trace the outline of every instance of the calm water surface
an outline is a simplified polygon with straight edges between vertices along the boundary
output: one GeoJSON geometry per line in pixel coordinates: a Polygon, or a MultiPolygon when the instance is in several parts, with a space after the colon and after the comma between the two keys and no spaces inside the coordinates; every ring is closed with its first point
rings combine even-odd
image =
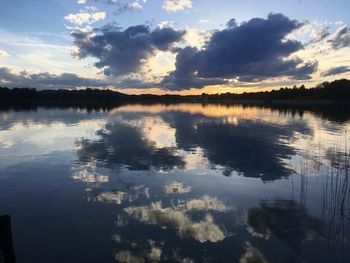
{"type": "Polygon", "coordinates": [[[190,104],[173,105],[128,105],[105,111],[67,108],[63,109],[0,110],[0,215],[11,215],[14,251],[17,262],[189,262],[350,262],[350,216],[349,149],[350,118],[325,115],[308,112],[282,111],[253,107],[190,104]]]}

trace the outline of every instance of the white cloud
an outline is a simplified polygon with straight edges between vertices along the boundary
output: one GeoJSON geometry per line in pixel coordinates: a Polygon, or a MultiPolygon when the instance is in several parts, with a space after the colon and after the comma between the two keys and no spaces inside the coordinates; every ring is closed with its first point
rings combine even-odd
{"type": "Polygon", "coordinates": [[[187,215],[185,211],[181,211],[170,208],[163,208],[161,202],[156,202],[158,203],[153,203],[149,206],[135,207],[130,207],[123,209],[127,214],[133,217],[141,222],[154,225],[158,225],[162,228],[175,228],[180,236],[185,237],[191,237],[200,242],[203,243],[207,241],[212,242],[217,242],[222,241],[226,237],[224,232],[219,226],[214,223],[213,217],[208,213],[203,220],[195,222],[187,215]]]}
{"type": "Polygon", "coordinates": [[[163,9],[164,9],[169,12],[176,12],[180,10],[183,10],[187,8],[192,8],[192,4],[191,0],[165,0],[163,4],[163,9]]]}
{"type": "Polygon", "coordinates": [[[211,32],[202,30],[192,27],[186,27],[186,33],[184,36],[184,40],[186,44],[186,45],[199,48],[200,49],[204,47],[206,43],[210,38],[211,36],[211,32]]]}
{"type": "Polygon", "coordinates": [[[1,28],[0,29],[0,49],[5,50],[10,56],[1,57],[1,66],[4,67],[12,68],[19,72],[24,70],[35,72],[44,72],[48,71],[53,74],[60,74],[65,72],[69,72],[88,77],[94,76],[98,78],[98,72],[95,68],[87,66],[94,60],[84,61],[72,59],[71,53],[72,49],[70,37],[67,39],[58,35],[53,36],[54,39],[59,39],[59,42],[53,44],[53,41],[46,41],[51,36],[45,35],[43,39],[41,35],[30,33],[23,33],[19,34],[11,33],[1,28]]]}
{"type": "Polygon", "coordinates": [[[124,1],[127,3],[119,2],[118,3],[119,7],[118,9],[114,14],[118,15],[123,13],[126,12],[134,12],[143,10],[143,5],[148,1],[146,0],[135,0],[131,1],[124,1]]]}
{"type": "Polygon", "coordinates": [[[164,186],[163,187],[164,191],[168,194],[182,194],[189,193],[191,191],[191,187],[187,186],[180,182],[179,182],[174,181],[169,183],[164,186]]]}
{"type": "Polygon", "coordinates": [[[79,12],[81,13],[70,14],[64,17],[64,19],[71,23],[72,25],[80,27],[86,25],[90,25],[98,21],[105,19],[107,15],[106,12],[79,12]]]}
{"type": "Polygon", "coordinates": [[[152,243],[150,249],[139,249],[143,252],[139,253],[136,253],[132,251],[128,250],[123,250],[116,253],[115,258],[118,262],[125,263],[144,263],[145,261],[150,262],[160,262],[161,260],[162,252],[163,254],[162,248],[154,246],[152,243]]]}
{"type": "Polygon", "coordinates": [[[202,198],[194,199],[191,200],[186,203],[186,210],[189,211],[208,211],[213,210],[211,211],[226,212],[235,208],[231,207],[227,207],[224,203],[217,198],[206,195],[205,194],[202,198]]]}
{"type": "Polygon", "coordinates": [[[9,55],[6,51],[2,50],[0,50],[0,57],[8,57],[9,55]]]}
{"type": "Polygon", "coordinates": [[[76,170],[72,175],[72,179],[74,180],[78,180],[85,183],[105,183],[109,182],[109,177],[95,172],[94,171],[90,171],[87,169],[84,169],[80,170],[76,170]]]}
{"type": "Polygon", "coordinates": [[[175,28],[176,24],[174,21],[173,21],[163,20],[165,21],[160,21],[157,26],[161,29],[163,28],[170,27],[175,28]]]}
{"type": "Polygon", "coordinates": [[[196,22],[199,24],[205,24],[210,23],[210,21],[206,19],[201,19],[196,22]]]}
{"type": "Polygon", "coordinates": [[[87,0],[78,0],[78,4],[86,4],[87,2],[87,0]]]}
{"type": "MultiPolygon", "coordinates": [[[[219,226],[215,224],[213,216],[208,212],[213,211],[225,213],[236,209],[235,208],[226,206],[224,203],[215,197],[206,195],[197,199],[192,199],[184,202],[180,200],[178,205],[170,207],[163,207],[161,202],[152,203],[148,206],[134,206],[125,208],[124,212],[130,216],[144,223],[148,224],[157,225],[162,228],[172,228],[177,230],[179,236],[184,237],[191,237],[202,243],[207,241],[212,242],[219,242],[226,238],[226,234],[224,232],[219,226]],[[202,220],[196,221],[193,220],[191,214],[199,211],[206,212],[206,214],[202,220]]],[[[180,184],[180,188],[184,189],[183,185],[180,184]]],[[[178,187],[179,185],[174,185],[178,187]]]]}
{"type": "Polygon", "coordinates": [[[103,20],[107,17],[107,13],[104,11],[98,11],[98,9],[94,6],[86,6],[77,13],[72,13],[65,16],[64,19],[65,20],[69,22],[69,25],[65,25],[67,29],[75,31],[76,30],[84,31],[86,32],[91,30],[92,29],[91,25],[99,21],[103,20]]]}
{"type": "Polygon", "coordinates": [[[141,10],[143,9],[143,6],[138,2],[132,2],[134,3],[129,3],[127,7],[129,11],[130,10],[134,11],[141,10]]]}
{"type": "Polygon", "coordinates": [[[106,192],[99,194],[96,198],[97,201],[110,203],[114,203],[119,205],[128,200],[128,194],[124,192],[120,191],[117,191],[113,192],[106,192]]]}

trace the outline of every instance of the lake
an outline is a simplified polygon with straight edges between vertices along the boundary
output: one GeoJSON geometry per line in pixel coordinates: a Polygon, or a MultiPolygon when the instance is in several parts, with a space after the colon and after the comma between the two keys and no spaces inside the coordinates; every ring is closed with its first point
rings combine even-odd
{"type": "Polygon", "coordinates": [[[112,108],[56,107],[3,108],[0,112],[0,215],[10,215],[13,249],[17,262],[185,262],[350,262],[350,187],[349,176],[350,116],[341,112],[287,109],[236,105],[188,104],[126,105],[112,108]]]}

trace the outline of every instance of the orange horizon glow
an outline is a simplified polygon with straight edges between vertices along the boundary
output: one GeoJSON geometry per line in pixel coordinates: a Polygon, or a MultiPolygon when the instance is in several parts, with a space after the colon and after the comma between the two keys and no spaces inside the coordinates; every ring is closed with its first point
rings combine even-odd
{"type": "MultiPolygon", "coordinates": [[[[209,86],[198,89],[194,88],[182,90],[166,90],[158,88],[146,88],[142,89],[134,88],[124,88],[110,87],[111,89],[125,94],[132,95],[142,95],[146,94],[159,95],[184,95],[182,96],[191,95],[201,95],[202,93],[211,94],[216,94],[233,93],[237,94],[259,92],[263,92],[267,91],[278,90],[282,87],[286,87],[291,88],[295,85],[299,87],[299,86],[303,85],[307,88],[311,88],[322,82],[327,81],[331,82],[339,78],[335,77],[331,78],[306,81],[296,81],[293,83],[285,83],[281,82],[273,83],[256,83],[256,85],[251,87],[237,86],[238,87],[230,86],[223,86],[219,85],[215,86],[209,86]]],[[[350,77],[349,73],[346,77],[350,77]]]]}
{"type": "Polygon", "coordinates": [[[174,91],[168,90],[164,90],[157,88],[140,89],[134,88],[123,89],[117,88],[113,88],[113,90],[126,94],[131,95],[143,95],[147,94],[158,95],[184,95],[182,96],[191,95],[201,95],[202,93],[211,94],[215,94],[232,93],[241,94],[245,92],[249,93],[263,91],[270,91],[274,89],[278,89],[281,87],[275,88],[277,87],[265,88],[234,88],[212,87],[206,87],[204,88],[199,89],[179,90],[174,91]]]}

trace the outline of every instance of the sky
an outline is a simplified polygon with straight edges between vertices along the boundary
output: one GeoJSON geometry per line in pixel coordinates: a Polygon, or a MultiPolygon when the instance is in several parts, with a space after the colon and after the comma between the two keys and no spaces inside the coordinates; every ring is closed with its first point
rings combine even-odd
{"type": "Polygon", "coordinates": [[[350,1],[344,0],[124,0],[1,0],[0,17],[0,86],[45,89],[107,88],[130,94],[152,93],[157,94],[190,94],[257,91],[304,84],[309,88],[321,82],[350,77],[350,1]]]}

